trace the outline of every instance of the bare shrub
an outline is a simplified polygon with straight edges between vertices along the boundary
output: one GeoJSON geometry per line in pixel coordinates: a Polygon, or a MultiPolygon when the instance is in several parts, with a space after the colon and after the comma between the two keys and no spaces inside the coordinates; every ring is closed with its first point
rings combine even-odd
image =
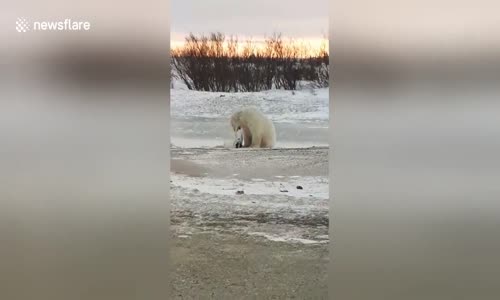
{"type": "Polygon", "coordinates": [[[312,82],[318,86],[325,87],[328,83],[328,55],[326,47],[317,54],[312,54],[306,45],[300,44],[293,41],[284,42],[281,34],[275,34],[265,40],[264,47],[257,47],[253,40],[248,40],[241,47],[237,37],[232,36],[228,38],[222,33],[218,32],[208,35],[195,36],[191,34],[187,36],[183,47],[172,51],[172,65],[177,75],[186,85],[191,90],[224,92],[250,92],[273,89],[273,84],[276,89],[297,90],[299,80],[304,80],[312,82]]]}
{"type": "Polygon", "coordinates": [[[313,81],[317,87],[321,87],[320,88],[329,86],[329,54],[328,54],[326,41],[324,41],[321,46],[319,55],[318,56],[319,65],[316,68],[317,75],[315,77],[313,81]]]}

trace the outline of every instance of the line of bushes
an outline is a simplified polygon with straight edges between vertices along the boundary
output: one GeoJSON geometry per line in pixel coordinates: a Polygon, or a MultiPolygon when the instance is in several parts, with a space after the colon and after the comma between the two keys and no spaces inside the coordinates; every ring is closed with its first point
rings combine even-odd
{"type": "Polygon", "coordinates": [[[203,35],[197,36],[191,34],[187,37],[183,46],[177,49],[172,50],[172,68],[176,76],[184,82],[189,89],[201,91],[230,92],[252,92],[272,89],[273,88],[291,90],[297,89],[299,81],[309,81],[314,87],[327,87],[329,76],[328,68],[329,60],[329,55],[326,49],[326,43],[314,54],[307,46],[292,41],[285,42],[280,33],[266,39],[263,47],[258,47],[251,39],[240,45],[238,39],[232,36],[227,38],[221,33],[213,33],[208,36],[203,35]]]}

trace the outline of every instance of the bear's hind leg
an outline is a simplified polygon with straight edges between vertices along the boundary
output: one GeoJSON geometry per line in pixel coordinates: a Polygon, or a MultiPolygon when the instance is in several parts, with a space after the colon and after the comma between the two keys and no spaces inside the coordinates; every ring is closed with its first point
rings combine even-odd
{"type": "Polygon", "coordinates": [[[262,141],[262,137],[253,137],[252,139],[252,143],[250,147],[255,148],[260,148],[261,146],[262,141]]]}
{"type": "Polygon", "coordinates": [[[261,142],[261,148],[272,148],[272,143],[269,139],[263,138],[261,142]]]}

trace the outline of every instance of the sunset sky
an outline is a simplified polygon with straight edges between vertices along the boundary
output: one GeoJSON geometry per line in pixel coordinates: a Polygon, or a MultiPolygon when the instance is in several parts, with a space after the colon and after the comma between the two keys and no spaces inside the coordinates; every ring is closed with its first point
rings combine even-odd
{"type": "Polygon", "coordinates": [[[313,47],[319,47],[324,38],[328,37],[328,0],[309,0],[305,2],[301,0],[257,0],[249,1],[227,0],[171,0],[171,47],[175,48],[183,44],[185,36],[191,32],[195,34],[206,34],[219,31],[227,35],[237,35],[241,41],[251,38],[258,43],[275,32],[281,32],[286,39],[291,38],[309,44],[313,47]]]}

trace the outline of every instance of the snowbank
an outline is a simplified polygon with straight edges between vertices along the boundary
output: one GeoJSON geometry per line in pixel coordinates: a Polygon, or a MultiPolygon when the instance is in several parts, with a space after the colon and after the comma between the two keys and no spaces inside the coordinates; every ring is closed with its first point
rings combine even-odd
{"type": "Polygon", "coordinates": [[[294,91],[274,90],[246,93],[225,93],[196,91],[181,89],[171,89],[171,116],[179,118],[201,117],[204,118],[226,118],[235,111],[246,106],[255,106],[275,122],[281,122],[328,121],[329,115],[329,88],[322,89],[314,89],[294,91]]]}

